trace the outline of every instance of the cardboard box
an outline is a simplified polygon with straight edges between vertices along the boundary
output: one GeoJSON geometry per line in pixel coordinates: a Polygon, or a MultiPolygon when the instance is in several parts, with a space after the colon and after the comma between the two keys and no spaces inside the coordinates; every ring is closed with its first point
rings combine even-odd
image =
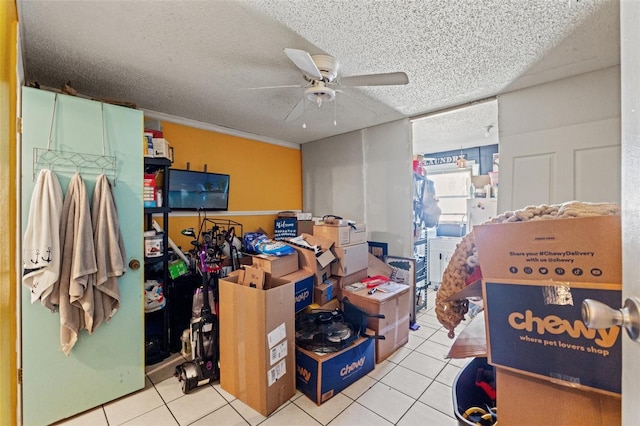
{"type": "Polygon", "coordinates": [[[369,314],[382,314],[386,318],[367,318],[367,327],[379,335],[385,336],[385,340],[376,340],[376,362],[379,363],[391,355],[400,347],[408,342],[411,302],[411,294],[409,285],[399,284],[399,289],[391,293],[386,293],[382,291],[377,291],[373,294],[367,294],[370,289],[366,288],[344,294],[350,302],[369,314]]]}
{"type": "Polygon", "coordinates": [[[619,395],[621,391],[621,328],[617,326],[601,330],[587,329],[582,320],[581,305],[584,299],[594,299],[611,306],[619,306],[621,298],[621,232],[620,217],[608,216],[483,225],[473,228],[483,275],[483,292],[488,340],[489,362],[496,366],[577,388],[596,391],[611,395],[619,395]]]}
{"type": "Polygon", "coordinates": [[[171,159],[170,147],[169,143],[166,139],[162,138],[152,138],[153,150],[153,156],[156,158],[162,158],[171,159]]]}
{"type": "Polygon", "coordinates": [[[356,272],[368,268],[368,243],[360,243],[362,244],[352,245],[344,247],[334,247],[335,256],[339,261],[331,264],[331,271],[332,275],[342,276],[346,276],[356,272]]]}
{"type": "Polygon", "coordinates": [[[220,381],[222,388],[266,417],[295,395],[294,283],[280,278],[274,278],[265,273],[264,290],[239,284],[241,271],[234,271],[230,276],[219,280],[220,340],[220,381]]]}
{"type": "Polygon", "coordinates": [[[349,245],[349,228],[347,225],[341,226],[331,226],[322,224],[324,225],[314,225],[313,230],[313,234],[319,236],[329,239],[334,242],[335,246],[338,247],[349,245]]]}
{"type": "Polygon", "coordinates": [[[291,243],[290,241],[286,241],[289,245],[297,250],[299,257],[299,268],[312,272],[316,276],[315,284],[321,283],[331,275],[330,264],[336,259],[331,249],[334,243],[327,239],[304,233],[300,236],[311,246],[316,246],[318,249],[318,254],[312,249],[291,243]]]}
{"type": "Polygon", "coordinates": [[[310,305],[313,301],[314,274],[308,271],[302,269],[286,275],[280,278],[288,281],[292,281],[294,285],[295,312],[297,313],[310,305]]]}
{"type": "Polygon", "coordinates": [[[313,234],[313,222],[310,220],[301,220],[294,217],[285,217],[281,218],[274,219],[274,239],[279,241],[295,237],[304,233],[313,234]]]}
{"type": "Polygon", "coordinates": [[[367,241],[365,224],[360,224],[336,226],[332,225],[322,224],[322,225],[313,225],[313,234],[329,239],[334,242],[335,247],[343,247],[363,243],[367,241]]]}
{"type": "Polygon", "coordinates": [[[278,218],[294,218],[298,220],[299,221],[311,221],[312,219],[312,213],[310,212],[304,212],[286,211],[282,211],[278,213],[278,218]]]}
{"type": "Polygon", "coordinates": [[[319,354],[296,347],[296,384],[298,389],[319,405],[326,401],[374,369],[375,365],[374,340],[366,338],[360,338],[351,345],[341,351],[327,354],[319,354]]]}
{"type": "Polygon", "coordinates": [[[330,278],[324,282],[314,286],[314,295],[313,299],[315,303],[322,305],[326,304],[331,300],[337,297],[337,281],[330,278]]]}
{"type": "Polygon", "coordinates": [[[270,273],[273,278],[278,278],[296,271],[299,269],[298,260],[298,253],[294,253],[286,256],[270,256],[261,254],[252,256],[253,266],[266,272],[270,273]]]}
{"type": "Polygon", "coordinates": [[[621,425],[621,398],[593,392],[587,392],[506,370],[498,367],[495,371],[498,400],[497,401],[500,420],[500,424],[513,425],[536,425],[545,426],[550,424],[561,425],[599,426],[604,425],[621,425]],[[538,407],[562,407],[553,411],[552,422],[547,415],[532,415],[531,408],[533,402],[538,407]]]}
{"type": "Polygon", "coordinates": [[[334,277],[338,280],[338,289],[342,290],[347,286],[359,282],[368,277],[368,273],[367,269],[362,269],[364,270],[357,271],[348,275],[344,276],[338,276],[334,277]]]}

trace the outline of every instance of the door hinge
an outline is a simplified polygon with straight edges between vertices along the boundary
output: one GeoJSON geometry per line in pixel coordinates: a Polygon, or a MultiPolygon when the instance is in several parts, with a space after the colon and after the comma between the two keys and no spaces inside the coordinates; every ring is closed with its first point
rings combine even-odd
{"type": "Polygon", "coordinates": [[[22,117],[17,117],[17,124],[16,122],[17,129],[17,133],[22,134],[22,117]]]}
{"type": "Polygon", "coordinates": [[[22,385],[23,377],[23,372],[22,368],[18,368],[18,372],[17,379],[19,385],[22,385]]]}

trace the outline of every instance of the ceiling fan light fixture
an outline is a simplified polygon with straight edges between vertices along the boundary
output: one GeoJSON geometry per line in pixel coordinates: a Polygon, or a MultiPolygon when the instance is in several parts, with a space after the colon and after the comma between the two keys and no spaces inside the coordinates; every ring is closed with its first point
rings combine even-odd
{"type": "Polygon", "coordinates": [[[324,103],[333,101],[335,98],[335,90],[325,86],[324,83],[318,82],[320,83],[316,84],[304,90],[304,96],[310,101],[316,103],[320,106],[324,101],[324,103]]]}

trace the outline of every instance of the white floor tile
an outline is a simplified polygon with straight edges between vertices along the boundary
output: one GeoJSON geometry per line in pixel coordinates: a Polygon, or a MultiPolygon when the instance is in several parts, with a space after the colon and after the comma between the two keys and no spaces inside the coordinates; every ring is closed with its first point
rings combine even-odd
{"type": "Polygon", "coordinates": [[[66,420],[56,423],[56,426],[83,426],[87,425],[98,426],[108,426],[109,424],[102,406],[101,406],[77,415],[66,420]]]}
{"type": "Polygon", "coordinates": [[[442,325],[438,320],[437,317],[426,315],[417,320],[418,323],[422,325],[426,325],[432,328],[439,329],[443,326],[442,325]]]}
{"type": "Polygon", "coordinates": [[[123,424],[129,426],[146,426],[150,425],[159,426],[177,426],[178,423],[171,414],[167,406],[163,405],[151,411],[141,415],[123,424]]]}
{"type": "Polygon", "coordinates": [[[224,390],[218,381],[212,385],[214,389],[220,393],[227,402],[235,401],[236,397],[225,390],[224,390]]]}
{"type": "Polygon", "coordinates": [[[449,386],[452,386],[456,376],[460,372],[461,368],[450,364],[447,364],[436,378],[438,382],[445,384],[449,386]]]}
{"type": "Polygon", "coordinates": [[[419,401],[439,411],[452,417],[454,417],[453,401],[452,388],[436,381],[434,381],[420,397],[418,400],[419,401]]]}
{"type": "Polygon", "coordinates": [[[367,374],[375,380],[379,380],[396,366],[396,364],[385,360],[380,363],[375,365],[375,370],[367,374]]]}
{"type": "Polygon", "coordinates": [[[430,378],[436,378],[437,376],[445,366],[447,363],[423,354],[414,351],[402,361],[399,365],[414,371],[430,378]]]}
{"type": "Polygon", "coordinates": [[[397,350],[390,356],[387,359],[387,361],[398,364],[400,362],[409,355],[412,351],[413,350],[405,347],[402,347],[397,350]]]}
{"type": "Polygon", "coordinates": [[[439,360],[445,361],[445,358],[449,352],[450,348],[439,343],[427,340],[414,350],[415,351],[430,356],[439,360]]]}
{"type": "Polygon", "coordinates": [[[454,365],[458,367],[463,367],[473,359],[474,358],[460,358],[458,359],[450,359],[449,362],[450,365],[454,365]]]}
{"type": "Polygon", "coordinates": [[[381,382],[388,385],[401,392],[415,399],[417,399],[427,388],[433,379],[427,377],[401,366],[398,366],[381,379],[381,382]]]}
{"type": "Polygon", "coordinates": [[[437,328],[431,326],[427,324],[422,324],[418,323],[420,326],[420,328],[416,330],[410,331],[412,334],[423,339],[427,339],[437,332],[437,328]]]}
{"type": "Polygon", "coordinates": [[[296,389],[296,392],[293,397],[290,398],[290,401],[294,401],[303,396],[305,395],[300,391],[301,390],[296,389]]]}
{"type": "Polygon", "coordinates": [[[307,397],[298,399],[295,404],[316,420],[322,424],[325,425],[338,416],[346,408],[354,401],[341,393],[339,393],[319,406],[317,404],[307,397]]]}
{"type": "Polygon", "coordinates": [[[448,336],[448,332],[446,330],[442,329],[433,334],[429,337],[429,340],[436,342],[448,347],[451,347],[455,341],[455,337],[454,339],[450,339],[448,336]]]}
{"type": "Polygon", "coordinates": [[[218,392],[212,386],[204,385],[187,394],[168,403],[167,405],[178,422],[182,426],[187,425],[207,415],[223,406],[226,402],[218,392]]]}
{"type": "Polygon", "coordinates": [[[261,425],[268,426],[270,425],[275,426],[318,426],[319,422],[314,419],[307,413],[293,403],[289,403],[281,409],[267,418],[261,425]]]}
{"type": "Polygon", "coordinates": [[[106,414],[109,425],[119,425],[140,415],[148,412],[163,405],[164,402],[154,387],[150,387],[128,396],[119,399],[104,405],[104,409],[106,414]]]}
{"type": "Polygon", "coordinates": [[[446,415],[437,410],[419,402],[416,402],[400,420],[396,425],[401,426],[430,425],[445,426],[456,426],[459,424],[457,420],[446,415]]]}
{"type": "Polygon", "coordinates": [[[260,423],[267,418],[261,414],[247,405],[243,402],[237,399],[236,399],[230,403],[233,408],[250,424],[254,426],[260,423]]]}
{"type": "Polygon", "coordinates": [[[230,405],[226,405],[212,413],[191,424],[191,426],[208,426],[212,425],[221,426],[247,426],[249,423],[243,419],[241,415],[236,412],[230,405]]]}
{"type": "Polygon", "coordinates": [[[345,395],[353,400],[355,400],[359,397],[370,388],[378,382],[376,380],[368,376],[364,376],[346,388],[341,393],[345,395]]]}
{"type": "Polygon", "coordinates": [[[379,382],[361,396],[357,402],[389,421],[395,423],[399,420],[414,402],[415,400],[383,383],[379,382]]]}
{"type": "Polygon", "coordinates": [[[156,384],[154,386],[166,404],[184,395],[182,391],[181,384],[178,379],[174,377],[171,377],[156,384]]]}
{"type": "Polygon", "coordinates": [[[391,423],[370,410],[364,407],[358,403],[354,402],[334,420],[328,426],[391,426],[391,423]]]}
{"type": "Polygon", "coordinates": [[[408,342],[406,343],[404,347],[410,349],[414,349],[420,345],[420,344],[424,343],[425,339],[418,336],[412,331],[410,331],[409,334],[408,342]]]}

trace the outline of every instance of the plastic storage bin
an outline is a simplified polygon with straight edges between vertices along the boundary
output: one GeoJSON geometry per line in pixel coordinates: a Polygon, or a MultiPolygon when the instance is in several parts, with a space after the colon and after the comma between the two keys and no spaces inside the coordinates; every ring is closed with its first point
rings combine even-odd
{"type": "Polygon", "coordinates": [[[452,388],[453,406],[455,415],[460,425],[466,425],[475,426],[477,423],[464,418],[464,414],[466,410],[472,407],[478,407],[487,410],[487,407],[491,408],[495,406],[496,401],[491,399],[481,387],[476,385],[476,380],[479,367],[487,370],[494,371],[492,366],[487,363],[487,358],[483,357],[479,357],[472,360],[460,371],[454,381],[452,388]]]}

